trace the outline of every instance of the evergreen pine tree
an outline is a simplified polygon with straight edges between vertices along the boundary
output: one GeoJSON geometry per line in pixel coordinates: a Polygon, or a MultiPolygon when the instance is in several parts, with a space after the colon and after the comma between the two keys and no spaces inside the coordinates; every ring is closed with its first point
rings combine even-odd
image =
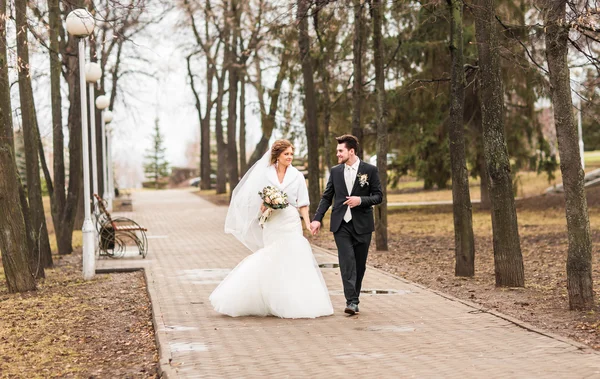
{"type": "Polygon", "coordinates": [[[163,146],[164,142],[164,137],[160,131],[159,122],[158,117],[155,122],[154,132],[152,136],[152,147],[146,150],[144,169],[145,175],[148,181],[154,183],[154,188],[158,189],[160,185],[161,179],[165,178],[169,176],[169,164],[165,157],[166,148],[163,146]]]}

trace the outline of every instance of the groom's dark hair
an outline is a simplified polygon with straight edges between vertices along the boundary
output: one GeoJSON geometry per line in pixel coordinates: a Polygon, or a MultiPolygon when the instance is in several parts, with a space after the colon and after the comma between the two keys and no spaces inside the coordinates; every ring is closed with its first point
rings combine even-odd
{"type": "Polygon", "coordinates": [[[355,154],[358,154],[359,147],[359,143],[357,137],[354,136],[349,134],[346,134],[335,138],[339,145],[340,144],[345,144],[345,145],[348,150],[353,149],[354,149],[355,154]]]}

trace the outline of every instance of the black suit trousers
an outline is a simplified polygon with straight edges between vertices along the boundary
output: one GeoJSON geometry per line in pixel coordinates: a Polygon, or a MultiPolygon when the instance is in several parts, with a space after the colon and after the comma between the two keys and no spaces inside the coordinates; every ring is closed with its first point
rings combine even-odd
{"type": "Polygon", "coordinates": [[[369,246],[371,241],[372,233],[361,234],[357,234],[354,228],[352,219],[347,223],[343,221],[338,231],[334,233],[334,237],[338,250],[338,257],[346,302],[358,304],[361,287],[366,268],[366,264],[369,246]]]}

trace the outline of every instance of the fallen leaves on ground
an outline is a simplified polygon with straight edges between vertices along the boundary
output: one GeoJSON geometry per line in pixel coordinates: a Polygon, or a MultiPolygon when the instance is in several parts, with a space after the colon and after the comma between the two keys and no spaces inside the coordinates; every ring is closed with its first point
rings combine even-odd
{"type": "Polygon", "coordinates": [[[81,277],[81,253],[60,257],[54,256],[55,268],[46,270],[46,279],[39,282],[37,291],[20,294],[8,294],[4,281],[0,282],[0,376],[29,378],[56,377],[132,378],[143,377],[157,377],[158,354],[155,342],[150,303],[146,290],[146,283],[142,272],[97,275],[93,281],[84,281],[81,277]]]}

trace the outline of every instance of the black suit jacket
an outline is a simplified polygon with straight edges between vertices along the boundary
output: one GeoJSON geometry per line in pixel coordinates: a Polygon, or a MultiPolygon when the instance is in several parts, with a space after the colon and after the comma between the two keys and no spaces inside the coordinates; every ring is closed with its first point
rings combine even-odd
{"type": "Polygon", "coordinates": [[[335,233],[339,229],[348,206],[343,204],[347,200],[345,196],[360,196],[361,200],[361,205],[351,208],[352,220],[356,233],[361,234],[374,232],[373,206],[382,203],[382,189],[377,168],[361,160],[359,166],[356,179],[350,195],[348,193],[344,178],[344,174],[345,164],[337,165],[331,169],[329,180],[321,199],[316,213],[313,220],[321,222],[325,214],[331,205],[333,204],[330,230],[335,233]],[[366,182],[361,185],[360,176],[366,174],[366,182]]]}

